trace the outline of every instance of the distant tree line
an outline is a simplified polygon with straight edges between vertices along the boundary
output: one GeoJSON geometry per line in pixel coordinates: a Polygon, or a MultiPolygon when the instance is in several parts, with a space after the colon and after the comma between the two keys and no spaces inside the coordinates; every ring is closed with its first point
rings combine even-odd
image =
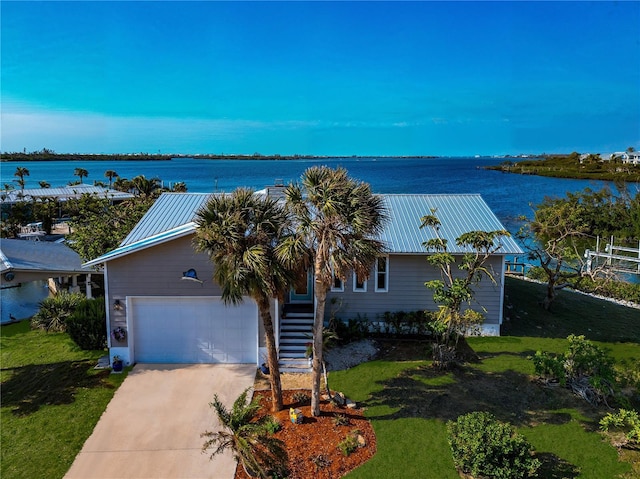
{"type": "Polygon", "coordinates": [[[65,153],[61,154],[47,148],[43,148],[42,150],[30,152],[4,152],[0,153],[0,161],[59,161],[63,160],[76,161],[103,161],[107,160],[111,161],[142,160],[171,160],[174,156],[168,155],[143,153],[125,154],[93,154],[65,153]]]}
{"type": "MultiPolygon", "coordinates": [[[[543,155],[543,159],[530,159],[519,161],[505,160],[499,165],[486,166],[486,169],[498,170],[503,172],[525,174],[540,176],[563,178],[588,179],[612,181],[640,182],[640,166],[629,163],[623,163],[622,159],[615,155],[611,158],[604,159],[598,154],[590,154],[582,155],[576,151],[566,155],[555,154],[551,155],[543,155]]],[[[633,152],[634,148],[630,147],[626,151],[633,152]]]]}

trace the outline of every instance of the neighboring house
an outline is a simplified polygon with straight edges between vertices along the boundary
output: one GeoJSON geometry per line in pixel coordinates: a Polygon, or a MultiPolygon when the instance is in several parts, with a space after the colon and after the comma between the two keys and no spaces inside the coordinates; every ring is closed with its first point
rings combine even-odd
{"type": "Polygon", "coordinates": [[[105,198],[114,204],[135,197],[132,193],[118,191],[118,190],[86,184],[79,184],[71,186],[46,188],[19,189],[5,190],[0,191],[0,202],[2,218],[4,219],[9,213],[11,206],[17,203],[41,201],[48,199],[53,199],[59,202],[64,202],[70,199],[76,199],[81,197],[86,194],[93,195],[99,198],[105,198]]]}
{"type": "Polygon", "coordinates": [[[632,152],[627,151],[623,152],[616,152],[610,155],[610,159],[614,158],[618,158],[625,164],[640,165],[640,152],[632,152]]]}
{"type": "MultiPolygon", "coordinates": [[[[265,361],[264,334],[259,323],[257,305],[249,297],[239,306],[225,306],[220,299],[221,289],[212,279],[213,267],[206,254],[196,252],[192,244],[195,232],[194,216],[210,195],[163,193],[117,249],[89,262],[85,266],[104,267],[108,331],[121,328],[127,332],[127,337],[118,341],[112,336],[110,340],[111,356],[118,355],[127,362],[176,363],[261,363],[265,361]]],[[[440,234],[447,239],[452,254],[463,254],[455,245],[455,239],[465,232],[475,230],[493,231],[505,229],[479,195],[383,195],[390,219],[381,238],[388,247],[388,254],[378,260],[367,281],[359,282],[351,276],[343,282],[336,280],[328,299],[326,318],[332,313],[331,303],[340,305],[339,317],[344,320],[360,316],[376,322],[385,311],[437,309],[430,291],[424,285],[425,281],[439,277],[439,273],[428,264],[423,243],[433,236],[430,228],[420,229],[421,217],[435,210],[441,222],[440,234]]],[[[284,305],[274,300],[272,310],[281,360],[304,356],[305,343],[309,341],[313,314],[313,280],[310,272],[306,281],[301,281],[290,293],[284,305]]],[[[485,334],[498,335],[502,319],[505,255],[523,254],[513,238],[503,237],[501,249],[490,262],[498,284],[485,281],[476,289],[477,306],[486,308],[485,334]]]]}
{"type": "MultiPolygon", "coordinates": [[[[0,243],[0,289],[19,288],[24,284],[34,281],[49,280],[49,289],[67,288],[71,291],[80,291],[82,288],[88,298],[92,296],[92,273],[94,273],[94,283],[96,271],[83,267],[81,258],[75,251],[62,243],[1,238],[0,243]]],[[[14,311],[1,311],[3,322],[7,322],[14,311]]]]}

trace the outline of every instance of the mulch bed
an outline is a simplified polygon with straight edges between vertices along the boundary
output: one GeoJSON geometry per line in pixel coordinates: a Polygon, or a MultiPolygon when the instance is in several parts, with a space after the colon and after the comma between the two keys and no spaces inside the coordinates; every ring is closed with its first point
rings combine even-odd
{"type": "MultiPolygon", "coordinates": [[[[311,478],[324,479],[335,479],[343,476],[371,458],[376,453],[376,439],[371,424],[363,415],[363,411],[359,409],[340,408],[327,401],[320,401],[321,416],[311,417],[309,402],[304,405],[295,402],[293,396],[297,393],[304,393],[310,397],[310,390],[283,390],[284,410],[272,414],[280,420],[283,428],[274,435],[285,443],[289,456],[289,479],[307,479],[311,478]],[[367,443],[348,456],[344,456],[337,446],[352,430],[357,430],[367,443]],[[289,418],[289,411],[291,407],[301,410],[305,420],[300,424],[293,424],[289,418]],[[345,415],[349,420],[349,424],[337,426],[334,422],[335,415],[345,415]],[[311,460],[323,455],[320,468],[311,460]]],[[[260,414],[270,414],[271,394],[269,390],[255,391],[254,397],[258,398],[263,407],[260,414]]],[[[235,479],[249,479],[241,465],[236,470],[235,479]]]]}

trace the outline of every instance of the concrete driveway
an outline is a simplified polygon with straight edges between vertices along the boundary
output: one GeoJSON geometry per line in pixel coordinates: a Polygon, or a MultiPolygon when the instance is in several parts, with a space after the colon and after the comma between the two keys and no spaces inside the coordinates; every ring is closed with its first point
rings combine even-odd
{"type": "Polygon", "coordinates": [[[69,479],[139,479],[146,478],[169,479],[233,479],[235,462],[230,454],[219,455],[212,462],[201,450],[204,439],[199,435],[206,430],[217,430],[217,419],[209,405],[216,393],[229,408],[243,390],[253,385],[256,365],[158,365],[146,364],[135,366],[118,390],[65,477],[69,479]]]}

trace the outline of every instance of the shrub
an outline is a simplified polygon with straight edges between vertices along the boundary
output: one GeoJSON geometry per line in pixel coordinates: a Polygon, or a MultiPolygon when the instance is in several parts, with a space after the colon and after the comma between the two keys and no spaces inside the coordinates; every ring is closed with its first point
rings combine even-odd
{"type": "Polygon", "coordinates": [[[264,427],[270,434],[274,434],[279,431],[283,427],[279,419],[272,415],[267,415],[263,421],[264,427]]]}
{"type": "Polygon", "coordinates": [[[351,424],[349,419],[346,415],[342,414],[338,414],[334,416],[333,421],[334,425],[339,426],[343,426],[351,424]]]}
{"type": "Polygon", "coordinates": [[[601,431],[608,432],[615,446],[624,447],[635,447],[640,446],[640,417],[635,410],[620,409],[617,413],[608,413],[600,422],[601,431]]]}
{"type": "Polygon", "coordinates": [[[536,374],[547,380],[557,379],[562,385],[568,385],[575,393],[594,405],[598,405],[614,394],[615,377],[614,361],[604,350],[582,336],[571,335],[567,337],[569,344],[568,350],[562,355],[552,355],[546,352],[537,351],[533,358],[536,374]]]}
{"type": "Polygon", "coordinates": [[[489,412],[472,412],[447,423],[448,441],[452,450],[454,465],[463,472],[477,477],[484,476],[499,479],[510,479],[525,478],[534,476],[540,466],[540,461],[532,457],[531,447],[525,438],[521,435],[516,433],[510,424],[497,421],[489,412]]]}
{"type": "Polygon", "coordinates": [[[369,323],[366,316],[362,317],[358,315],[355,319],[351,318],[347,322],[337,319],[335,321],[335,327],[334,332],[340,339],[342,343],[350,343],[365,338],[368,334],[368,327],[369,323]]]}
{"type": "Polygon", "coordinates": [[[317,454],[319,455],[311,456],[310,460],[316,467],[316,471],[317,473],[320,469],[324,469],[331,465],[331,461],[326,455],[322,454],[317,454]]]}
{"type": "Polygon", "coordinates": [[[307,393],[299,391],[293,394],[292,398],[294,402],[300,405],[304,405],[309,404],[311,399],[309,395],[307,393]]]}
{"type": "Polygon", "coordinates": [[[358,435],[361,433],[357,430],[352,430],[337,446],[344,456],[348,456],[357,450],[359,444],[358,441],[358,435]]]}
{"type": "Polygon", "coordinates": [[[558,381],[563,387],[566,383],[566,379],[563,359],[542,351],[537,351],[533,357],[535,372],[540,378],[546,381],[558,381]]]}
{"type": "Polygon", "coordinates": [[[53,332],[62,332],[66,331],[66,320],[70,317],[77,306],[85,297],[80,293],[70,293],[63,291],[53,296],[46,298],[40,302],[38,312],[32,317],[31,322],[32,327],[36,329],[42,329],[53,332]]]}
{"type": "Polygon", "coordinates": [[[84,299],[80,302],[71,316],[67,319],[66,324],[67,332],[72,339],[81,349],[88,350],[96,350],[105,348],[107,344],[106,329],[106,318],[104,298],[97,298],[93,299],[84,299]]]}

